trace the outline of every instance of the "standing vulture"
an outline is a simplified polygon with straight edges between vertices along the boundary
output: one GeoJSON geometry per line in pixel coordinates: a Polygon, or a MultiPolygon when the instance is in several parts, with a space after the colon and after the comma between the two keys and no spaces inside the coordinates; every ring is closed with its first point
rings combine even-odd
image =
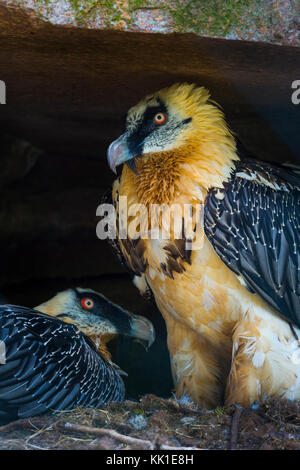
{"type": "Polygon", "coordinates": [[[112,170],[124,162],[121,176],[113,184],[112,199],[117,215],[117,239],[112,240],[112,245],[133,276],[135,284],[143,294],[152,294],[165,320],[168,334],[168,344],[177,396],[188,395],[201,406],[211,407],[224,403],[240,403],[246,407],[269,396],[300,400],[300,351],[298,344],[300,321],[300,264],[299,260],[300,240],[300,185],[298,176],[284,167],[240,155],[235,139],[227,125],[223,113],[205,88],[189,84],[176,84],[146,97],[128,111],[125,133],[109,146],[108,161],[112,170]],[[186,228],[187,213],[191,220],[191,230],[182,230],[182,237],[178,236],[178,225],[186,228]],[[120,220],[128,226],[127,236],[120,236],[120,220]],[[139,203],[147,212],[140,210],[137,224],[135,209],[139,203]],[[165,216],[169,212],[170,223],[166,234],[165,216]],[[155,212],[154,207],[160,207],[162,212],[155,212]],[[128,230],[135,225],[137,230],[128,230]],[[124,196],[127,204],[124,210],[124,196]]]}

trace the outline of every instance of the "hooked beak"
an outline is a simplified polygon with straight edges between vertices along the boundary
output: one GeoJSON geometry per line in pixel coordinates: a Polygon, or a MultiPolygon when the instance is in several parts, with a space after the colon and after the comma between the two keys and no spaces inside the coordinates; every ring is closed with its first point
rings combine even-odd
{"type": "Polygon", "coordinates": [[[131,169],[137,174],[138,173],[135,162],[137,155],[131,153],[128,147],[127,140],[127,133],[123,134],[117,139],[111,143],[108,149],[107,156],[109,166],[116,175],[116,167],[126,162],[131,169]]]}
{"type": "Polygon", "coordinates": [[[132,158],[132,155],[130,154],[126,140],[126,134],[123,134],[116,140],[111,143],[108,149],[107,156],[109,165],[111,169],[115,174],[116,172],[116,167],[125,162],[126,162],[132,158]]]}
{"type": "Polygon", "coordinates": [[[152,324],[149,320],[144,317],[136,315],[132,315],[130,321],[131,331],[130,336],[135,338],[148,350],[155,340],[155,332],[154,328],[152,324]]]}

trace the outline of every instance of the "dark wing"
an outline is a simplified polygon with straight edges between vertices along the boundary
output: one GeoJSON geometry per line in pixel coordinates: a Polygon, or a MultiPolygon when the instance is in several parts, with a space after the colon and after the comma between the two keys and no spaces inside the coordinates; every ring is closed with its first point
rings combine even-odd
{"type": "Polygon", "coordinates": [[[124,396],[124,384],[118,373],[101,357],[90,340],[73,325],[67,324],[57,319],[27,308],[3,304],[0,308],[0,377],[0,421],[8,421],[13,419],[30,417],[52,410],[65,410],[80,406],[92,406],[96,407],[109,401],[121,400],[124,396]]]}
{"type": "Polygon", "coordinates": [[[236,168],[229,182],[224,185],[224,190],[214,188],[209,192],[205,206],[205,232],[213,247],[219,256],[229,268],[244,280],[250,291],[257,293],[271,306],[300,327],[300,183],[298,175],[283,168],[267,163],[248,159],[236,163],[236,168]]]}

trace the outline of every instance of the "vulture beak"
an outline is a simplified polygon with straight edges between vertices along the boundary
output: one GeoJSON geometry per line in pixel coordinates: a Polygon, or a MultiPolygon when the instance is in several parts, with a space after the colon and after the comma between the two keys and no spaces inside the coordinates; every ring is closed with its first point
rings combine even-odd
{"type": "Polygon", "coordinates": [[[148,350],[155,340],[155,332],[154,328],[152,324],[149,320],[144,317],[136,315],[132,315],[130,321],[131,331],[130,336],[134,337],[139,342],[148,350]]]}
{"type": "Polygon", "coordinates": [[[151,321],[142,316],[134,314],[107,299],[106,297],[98,293],[100,299],[102,303],[94,313],[86,311],[77,307],[78,300],[77,298],[78,292],[74,289],[69,289],[58,294],[48,301],[36,307],[36,310],[61,319],[65,322],[74,324],[87,335],[101,338],[101,335],[112,334],[122,335],[131,337],[138,341],[147,349],[152,345],[155,339],[155,331],[151,321]]]}
{"type": "Polygon", "coordinates": [[[116,140],[111,143],[108,149],[107,156],[109,165],[112,171],[116,174],[116,167],[125,162],[129,161],[133,157],[130,152],[128,147],[126,138],[127,136],[125,133],[116,140]]]}
{"type": "Polygon", "coordinates": [[[111,143],[108,149],[107,156],[109,166],[116,175],[116,167],[126,162],[131,169],[131,170],[138,174],[135,162],[139,154],[132,154],[128,148],[127,139],[127,133],[123,134],[117,139],[111,143]]]}

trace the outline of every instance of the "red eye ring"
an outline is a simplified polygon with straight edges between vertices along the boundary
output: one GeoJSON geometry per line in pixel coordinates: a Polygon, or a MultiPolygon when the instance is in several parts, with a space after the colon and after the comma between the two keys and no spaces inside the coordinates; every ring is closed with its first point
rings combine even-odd
{"type": "Polygon", "coordinates": [[[163,113],[157,113],[154,118],[154,122],[159,125],[163,124],[164,122],[165,124],[166,119],[166,115],[163,113]]]}
{"type": "Polygon", "coordinates": [[[90,310],[94,308],[94,301],[90,298],[83,298],[81,301],[81,303],[82,307],[88,310],[90,310]]]}

